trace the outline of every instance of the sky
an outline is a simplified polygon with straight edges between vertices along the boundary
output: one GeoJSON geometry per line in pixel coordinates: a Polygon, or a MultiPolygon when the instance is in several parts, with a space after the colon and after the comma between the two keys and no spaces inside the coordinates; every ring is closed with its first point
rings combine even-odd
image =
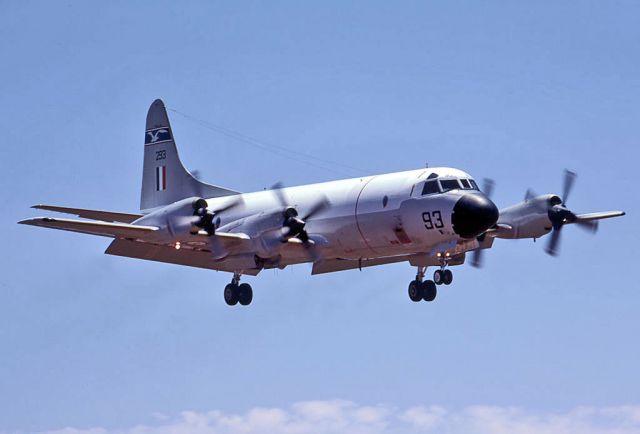
{"type": "Polygon", "coordinates": [[[640,433],[640,295],[635,271],[639,257],[637,167],[640,162],[640,3],[633,1],[259,2],[0,1],[1,228],[5,247],[0,256],[0,433],[339,433],[640,433]],[[38,203],[129,212],[138,212],[146,110],[156,97],[165,100],[183,162],[206,181],[240,191],[256,191],[279,181],[291,185],[440,165],[455,167],[496,182],[493,198],[500,208],[520,202],[529,187],[540,193],[561,193],[564,168],[579,173],[568,206],[578,212],[625,209],[627,216],[602,223],[595,237],[574,227],[565,228],[559,258],[544,254],[544,240],[497,241],[485,257],[485,268],[456,267],[454,284],[441,290],[434,303],[411,303],[405,290],[416,272],[406,263],[312,277],[306,264],[245,279],[255,288],[250,308],[228,308],[221,295],[229,274],[103,255],[108,239],[17,225],[18,220],[47,213],[28,208],[38,203]]]}

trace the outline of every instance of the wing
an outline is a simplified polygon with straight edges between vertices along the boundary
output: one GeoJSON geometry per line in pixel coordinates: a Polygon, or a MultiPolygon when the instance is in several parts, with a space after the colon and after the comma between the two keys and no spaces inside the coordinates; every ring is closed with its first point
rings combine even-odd
{"type": "Polygon", "coordinates": [[[215,270],[233,272],[238,270],[238,260],[249,265],[247,268],[242,268],[243,274],[255,276],[262,270],[255,267],[255,261],[252,268],[253,255],[249,256],[243,255],[219,261],[212,260],[211,252],[203,248],[186,246],[178,250],[171,246],[141,242],[123,239],[116,239],[109,246],[105,252],[106,254],[174,264],[215,270]]]}
{"type": "MultiPolygon", "coordinates": [[[[323,260],[314,263],[312,271],[313,275],[356,269],[402,262],[408,261],[412,266],[434,266],[439,265],[440,260],[437,256],[428,254],[413,254],[411,255],[403,255],[378,258],[364,258],[357,260],[340,258],[323,260]]],[[[464,263],[466,254],[462,253],[452,256],[449,261],[449,265],[460,265],[464,263]]]]}
{"type": "Polygon", "coordinates": [[[626,215],[624,211],[609,211],[605,212],[599,212],[583,214],[577,215],[577,222],[591,221],[604,219],[617,217],[626,215]]]}
{"type": "Polygon", "coordinates": [[[76,215],[78,217],[109,222],[115,222],[130,223],[144,216],[141,214],[122,213],[106,211],[86,209],[65,207],[40,204],[30,207],[32,208],[76,215]]]}
{"type": "Polygon", "coordinates": [[[219,233],[210,236],[203,232],[181,239],[180,249],[176,249],[176,243],[163,241],[158,227],[96,221],[87,221],[41,217],[24,220],[17,223],[22,224],[115,238],[105,253],[113,255],[149,260],[223,271],[235,271],[241,269],[244,274],[256,275],[261,270],[256,267],[253,242],[247,235],[240,233],[219,233]],[[214,259],[211,249],[214,245],[226,252],[228,256],[219,260],[214,259]]]}
{"type": "Polygon", "coordinates": [[[116,238],[148,238],[159,229],[157,227],[136,225],[124,223],[115,223],[95,221],[85,221],[66,219],[59,219],[44,217],[36,218],[23,220],[17,223],[29,225],[69,231],[101,236],[116,238]]]}

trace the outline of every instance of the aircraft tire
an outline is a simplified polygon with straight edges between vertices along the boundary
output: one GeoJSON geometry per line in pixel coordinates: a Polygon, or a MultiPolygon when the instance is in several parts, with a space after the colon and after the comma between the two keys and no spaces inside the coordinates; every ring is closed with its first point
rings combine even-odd
{"type": "Polygon", "coordinates": [[[437,293],[437,288],[435,282],[430,280],[426,280],[428,281],[424,281],[421,285],[422,287],[423,299],[428,302],[429,302],[433,301],[436,297],[437,293]]]}
{"type": "Polygon", "coordinates": [[[239,295],[238,286],[233,284],[227,284],[224,290],[224,297],[226,304],[232,306],[237,304],[239,300],[239,295]]]}
{"type": "Polygon", "coordinates": [[[415,280],[411,282],[410,283],[408,289],[408,293],[411,300],[415,302],[420,302],[423,298],[423,287],[422,285],[419,281],[415,280]]]}
{"type": "Polygon", "coordinates": [[[248,284],[244,283],[238,286],[238,299],[241,305],[245,306],[250,304],[253,298],[253,294],[252,287],[248,284]]]}
{"type": "Polygon", "coordinates": [[[439,269],[435,271],[433,276],[433,280],[436,285],[440,285],[444,283],[444,271],[439,269]]]}
{"type": "Polygon", "coordinates": [[[450,271],[452,270],[446,269],[448,270],[444,270],[443,277],[443,282],[445,285],[449,285],[452,283],[453,279],[453,273],[450,271]]]}

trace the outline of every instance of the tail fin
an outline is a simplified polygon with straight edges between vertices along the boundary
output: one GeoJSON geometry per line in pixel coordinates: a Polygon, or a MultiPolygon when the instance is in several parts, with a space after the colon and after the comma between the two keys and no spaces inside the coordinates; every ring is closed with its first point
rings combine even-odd
{"type": "Polygon", "coordinates": [[[173,135],[164,104],[161,99],[157,99],[151,105],[148,112],[146,122],[142,186],[140,208],[144,214],[155,208],[173,203],[184,198],[197,196],[207,198],[233,195],[239,193],[234,191],[201,182],[185,169],[179,158],[173,135]]]}

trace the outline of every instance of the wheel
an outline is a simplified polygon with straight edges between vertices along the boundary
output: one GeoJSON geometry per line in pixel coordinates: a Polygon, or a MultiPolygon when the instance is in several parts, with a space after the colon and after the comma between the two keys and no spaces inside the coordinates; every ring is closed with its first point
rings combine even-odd
{"type": "Polygon", "coordinates": [[[433,276],[433,280],[436,285],[440,285],[444,283],[444,271],[440,269],[439,269],[435,271],[433,276]]]}
{"type": "Polygon", "coordinates": [[[227,284],[224,290],[224,297],[225,301],[228,305],[232,306],[237,304],[239,300],[239,295],[238,286],[233,284],[227,284]]]}
{"type": "Polygon", "coordinates": [[[453,279],[453,273],[450,271],[452,270],[446,269],[448,270],[444,270],[443,277],[443,282],[445,285],[449,285],[452,283],[453,279]]]}
{"type": "Polygon", "coordinates": [[[423,293],[422,284],[418,281],[414,280],[409,284],[408,291],[409,296],[412,301],[417,302],[421,301],[423,297],[423,293]]]}
{"type": "Polygon", "coordinates": [[[429,302],[433,301],[436,297],[437,293],[437,288],[435,282],[430,280],[428,280],[423,282],[421,286],[422,286],[423,298],[425,301],[429,302]]]}
{"type": "Polygon", "coordinates": [[[238,286],[238,299],[240,303],[240,304],[245,306],[250,304],[252,300],[253,296],[253,294],[252,287],[248,284],[244,283],[238,286]]]}

